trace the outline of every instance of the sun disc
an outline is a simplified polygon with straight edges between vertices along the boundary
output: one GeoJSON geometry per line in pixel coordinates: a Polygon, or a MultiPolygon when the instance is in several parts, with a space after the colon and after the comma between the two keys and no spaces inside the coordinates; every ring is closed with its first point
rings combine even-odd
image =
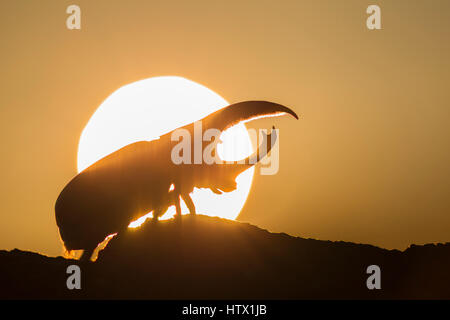
{"type": "MultiPolygon", "coordinates": [[[[81,135],[78,150],[78,173],[96,161],[130,143],[145,140],[152,140],[179,127],[198,120],[215,111],[227,106],[228,102],[216,93],[202,85],[181,77],[168,76],[145,79],[123,86],[114,92],[102,103],[89,120],[81,135]]],[[[220,195],[214,194],[210,189],[195,189],[191,195],[198,213],[230,219],[235,219],[244,205],[250,190],[255,168],[250,168],[237,177],[237,190],[220,195]]],[[[232,148],[222,148],[218,151],[220,156],[225,160],[239,160],[251,154],[252,150],[251,140],[244,124],[239,124],[223,132],[221,137],[224,146],[233,144],[232,148]]],[[[160,219],[170,218],[176,213],[173,205],[160,219]]],[[[135,227],[141,224],[146,218],[141,218],[129,226],[135,227]]],[[[189,213],[186,205],[182,202],[182,214],[189,213]]]]}

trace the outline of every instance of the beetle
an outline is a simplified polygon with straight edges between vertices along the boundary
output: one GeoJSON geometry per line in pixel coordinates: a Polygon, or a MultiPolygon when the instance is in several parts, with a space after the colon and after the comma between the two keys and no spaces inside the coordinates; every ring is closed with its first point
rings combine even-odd
{"type": "MultiPolygon", "coordinates": [[[[236,177],[261,159],[269,151],[274,142],[273,132],[263,138],[272,140],[268,147],[262,154],[259,146],[257,151],[239,163],[174,163],[172,156],[172,150],[178,142],[172,140],[172,134],[177,130],[183,129],[194,137],[194,122],[162,135],[158,140],[134,142],[102,158],[75,176],[63,189],[57,199],[55,206],[55,218],[66,250],[84,250],[81,260],[89,259],[94,249],[108,236],[114,233],[119,233],[126,229],[129,223],[152,211],[155,220],[166,211],[169,206],[176,205],[176,218],[181,215],[180,199],[185,202],[191,214],[195,214],[195,206],[189,194],[193,191],[194,187],[211,189],[215,193],[229,192],[236,189],[236,177]]],[[[275,103],[263,101],[245,101],[230,105],[211,114],[200,120],[204,129],[215,129],[222,131],[240,122],[250,120],[257,117],[284,114],[289,114],[298,119],[297,113],[286,107],[275,103]]],[[[212,147],[216,148],[219,140],[212,147]]]]}

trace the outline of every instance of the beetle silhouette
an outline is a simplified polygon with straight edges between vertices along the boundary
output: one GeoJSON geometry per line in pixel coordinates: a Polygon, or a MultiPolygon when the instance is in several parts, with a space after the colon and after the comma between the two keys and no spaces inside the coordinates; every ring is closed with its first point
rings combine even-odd
{"type": "MultiPolygon", "coordinates": [[[[172,158],[172,150],[178,142],[171,139],[172,133],[179,129],[184,129],[194,137],[194,123],[191,123],[161,136],[156,140],[132,143],[102,158],[78,174],[64,187],[55,204],[55,217],[66,251],[84,249],[81,259],[86,260],[90,258],[94,249],[110,234],[123,232],[131,222],[153,210],[154,221],[166,211],[169,206],[175,205],[178,218],[181,214],[180,199],[184,200],[191,214],[195,214],[195,206],[189,194],[193,191],[194,187],[211,189],[215,193],[229,192],[236,189],[236,176],[252,166],[270,151],[275,139],[273,132],[263,138],[271,140],[270,146],[261,152],[260,148],[245,160],[238,163],[185,163],[175,164],[172,158]]],[[[289,114],[298,119],[294,111],[284,106],[275,103],[263,101],[246,101],[230,105],[207,116],[201,120],[204,130],[213,128],[222,131],[242,121],[250,120],[256,117],[284,114],[289,114]]],[[[193,145],[191,154],[195,154],[193,145]]],[[[220,141],[216,141],[215,148],[220,141]]]]}

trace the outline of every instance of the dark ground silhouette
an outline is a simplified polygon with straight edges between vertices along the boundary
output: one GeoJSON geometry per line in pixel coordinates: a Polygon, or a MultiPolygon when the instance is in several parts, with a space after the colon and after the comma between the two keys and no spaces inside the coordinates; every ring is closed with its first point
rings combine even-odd
{"type": "Polygon", "coordinates": [[[2,278],[0,289],[0,299],[20,298],[97,299],[109,298],[134,299],[314,299],[411,299],[428,298],[450,299],[450,243],[445,244],[417,246],[413,245],[403,252],[383,249],[369,245],[298,238],[281,233],[271,233],[248,224],[199,215],[195,216],[185,216],[178,222],[170,220],[157,223],[147,222],[138,229],[131,229],[113,238],[94,264],[61,258],[50,258],[34,253],[17,250],[0,252],[0,270],[2,278]],[[74,263],[81,267],[82,290],[68,290],[66,286],[66,267],[74,263]],[[381,269],[381,290],[368,290],[366,286],[366,267],[373,264],[379,265],[381,269]]]}

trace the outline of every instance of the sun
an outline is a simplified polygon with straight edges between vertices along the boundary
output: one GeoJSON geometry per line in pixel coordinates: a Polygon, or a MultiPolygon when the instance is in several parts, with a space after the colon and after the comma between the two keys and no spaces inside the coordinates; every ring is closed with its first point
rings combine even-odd
{"type": "MultiPolygon", "coordinates": [[[[164,76],[145,79],[123,86],[111,94],[98,108],[90,119],[82,132],[79,143],[77,164],[79,173],[98,160],[128,144],[139,141],[156,139],[160,136],[181,126],[191,123],[204,117],[230,104],[215,92],[204,86],[181,77],[171,76],[164,76]]],[[[191,195],[198,213],[230,219],[236,219],[244,205],[250,190],[254,173],[254,166],[237,177],[237,190],[220,195],[214,194],[210,189],[195,189],[191,195]]],[[[238,124],[222,133],[223,146],[218,148],[219,156],[225,160],[239,160],[252,153],[252,144],[244,124],[238,124]]],[[[176,213],[173,205],[160,219],[170,218],[176,213]]],[[[151,213],[130,224],[130,228],[139,226],[151,213]]],[[[182,214],[189,213],[187,206],[182,202],[182,214]]]]}

